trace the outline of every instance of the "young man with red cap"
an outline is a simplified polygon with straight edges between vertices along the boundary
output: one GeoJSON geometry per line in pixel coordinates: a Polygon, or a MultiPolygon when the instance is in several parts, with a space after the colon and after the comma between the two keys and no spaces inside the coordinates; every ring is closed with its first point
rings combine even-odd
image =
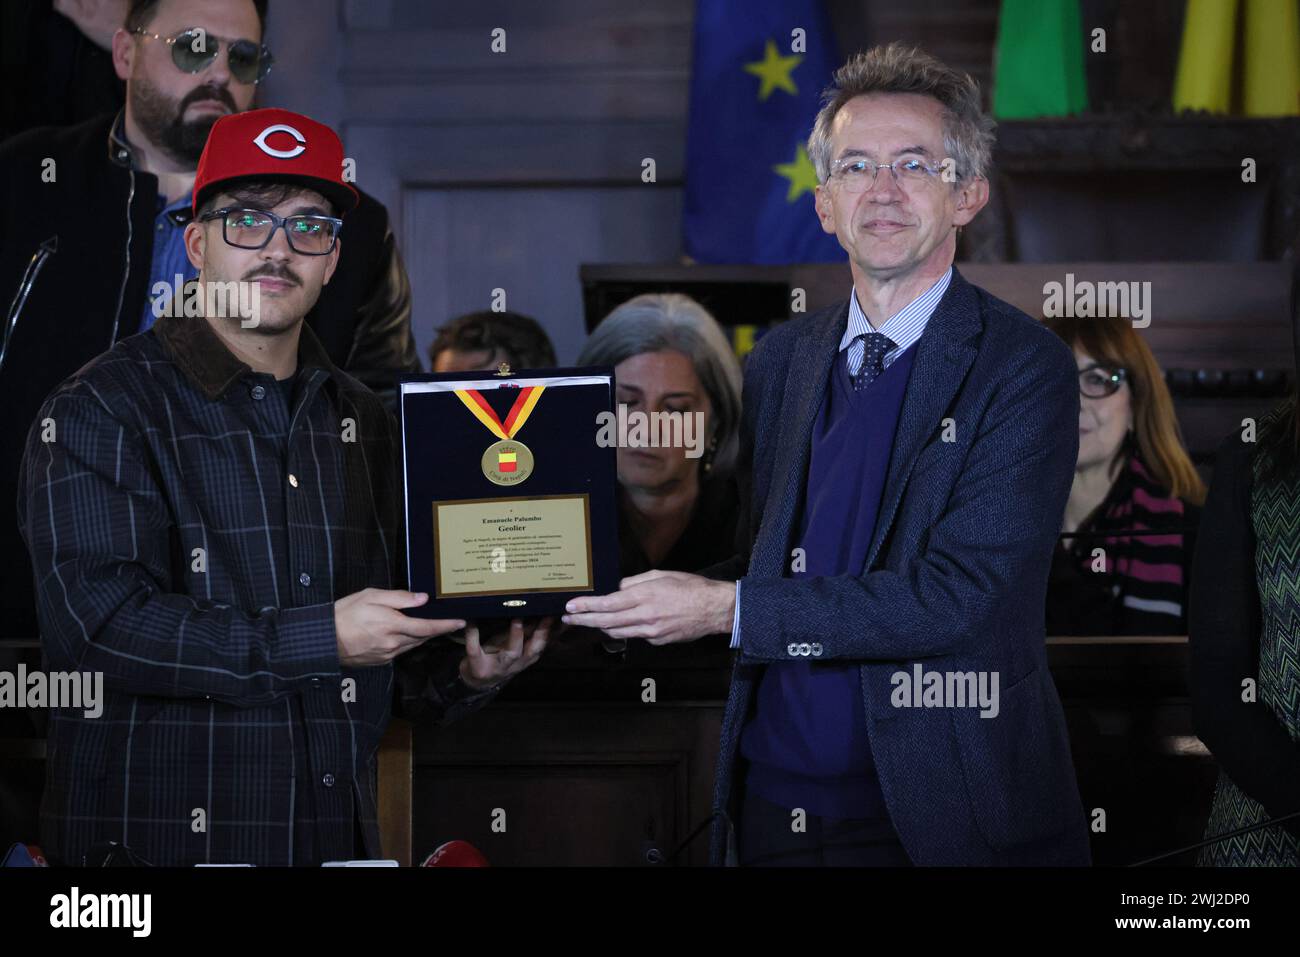
{"type": "MultiPolygon", "coordinates": [[[[36,624],[29,569],[13,512],[23,438],[38,408],[56,385],[121,338],[149,328],[180,274],[188,281],[196,274],[185,253],[184,230],[190,219],[197,162],[213,124],[223,116],[250,109],[273,60],[265,34],[267,0],[131,0],[111,42],[113,65],[126,87],[125,108],[71,126],[31,129],[0,144],[0,353],[0,405],[18,426],[0,431],[0,565],[14,570],[0,579],[0,638],[35,638],[36,624]]],[[[349,221],[349,241],[331,283],[306,319],[333,362],[388,399],[396,373],[420,370],[411,330],[411,288],[384,206],[361,191],[349,221]]]]}
{"type": "Polygon", "coordinates": [[[395,422],[372,392],[336,367],[304,319],[335,273],[356,191],[342,179],[342,146],[330,128],[285,110],[261,110],[226,116],[215,124],[199,163],[185,244],[204,307],[208,286],[233,282],[256,288],[253,314],[163,315],[148,331],[123,339],[53,392],[29,434],[20,479],[19,518],[33,560],[44,656],[48,670],[103,673],[102,715],[62,707],[51,711],[41,842],[52,860],[70,864],[93,861],[106,841],[118,842],[151,864],[239,863],[292,865],[381,855],[376,822],[375,755],[395,698],[405,712],[432,705],[446,721],[486,702],[502,682],[535,662],[548,642],[545,621],[526,639],[522,622],[487,644],[467,627],[465,649],[441,640],[395,662],[396,657],[465,624],[406,616],[428,597],[400,590],[400,477],[396,469],[395,422]]]}

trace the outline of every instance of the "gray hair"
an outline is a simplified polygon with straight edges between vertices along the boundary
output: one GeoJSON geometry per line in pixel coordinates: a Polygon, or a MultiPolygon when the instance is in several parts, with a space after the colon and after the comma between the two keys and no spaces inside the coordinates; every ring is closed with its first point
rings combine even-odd
{"type": "Polygon", "coordinates": [[[981,109],[979,87],[971,76],[955,70],[917,48],[894,43],[858,53],[836,71],[832,84],[822,93],[822,104],[808,141],[808,154],[814,165],[819,181],[825,183],[830,173],[832,121],[847,102],[858,96],[875,93],[913,93],[933,97],[943,106],[943,134],[945,152],[955,161],[958,178],[986,177],[990,167],[995,124],[981,109]]]}
{"type": "Polygon", "coordinates": [[[668,350],[680,352],[689,358],[711,404],[712,432],[717,444],[712,463],[713,474],[729,474],[736,465],[741,407],[741,367],[732,347],[720,325],[704,307],[688,296],[677,293],[640,294],[615,308],[596,327],[584,346],[576,364],[614,366],[627,359],[644,353],[668,350]]]}

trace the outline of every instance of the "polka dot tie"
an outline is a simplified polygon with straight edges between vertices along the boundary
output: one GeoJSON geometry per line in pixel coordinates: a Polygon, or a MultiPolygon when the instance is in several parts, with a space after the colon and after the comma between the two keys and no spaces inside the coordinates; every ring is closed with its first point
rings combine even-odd
{"type": "Polygon", "coordinates": [[[862,390],[877,378],[883,370],[883,359],[887,352],[896,344],[882,333],[872,332],[857,336],[855,340],[863,340],[864,344],[863,358],[858,370],[853,376],[853,385],[856,392],[862,390]]]}

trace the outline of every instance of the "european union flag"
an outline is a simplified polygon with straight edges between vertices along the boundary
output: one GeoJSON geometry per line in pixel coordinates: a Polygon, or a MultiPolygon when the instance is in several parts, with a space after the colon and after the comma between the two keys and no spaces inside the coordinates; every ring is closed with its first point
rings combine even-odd
{"type": "Polygon", "coordinates": [[[805,149],[822,91],[831,81],[838,55],[819,0],[697,0],[684,207],[685,252],[698,262],[776,264],[843,260],[846,256],[834,236],[822,232],[814,207],[815,171],[805,149]]]}

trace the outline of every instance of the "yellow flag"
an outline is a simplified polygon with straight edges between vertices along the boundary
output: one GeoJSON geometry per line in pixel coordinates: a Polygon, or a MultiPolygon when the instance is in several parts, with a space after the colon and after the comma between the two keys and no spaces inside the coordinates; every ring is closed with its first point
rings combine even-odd
{"type": "Polygon", "coordinates": [[[1233,50],[1236,36],[1237,0],[1188,0],[1174,90],[1173,105],[1175,110],[1206,110],[1216,113],[1227,113],[1230,107],[1233,67],[1233,50]]]}
{"type": "Polygon", "coordinates": [[[738,324],[733,327],[733,347],[738,359],[743,359],[754,348],[757,326],[749,324],[738,324]]]}
{"type": "Polygon", "coordinates": [[[1300,116],[1300,2],[1296,0],[1245,0],[1243,102],[1244,114],[1251,117],[1300,116]]]}

